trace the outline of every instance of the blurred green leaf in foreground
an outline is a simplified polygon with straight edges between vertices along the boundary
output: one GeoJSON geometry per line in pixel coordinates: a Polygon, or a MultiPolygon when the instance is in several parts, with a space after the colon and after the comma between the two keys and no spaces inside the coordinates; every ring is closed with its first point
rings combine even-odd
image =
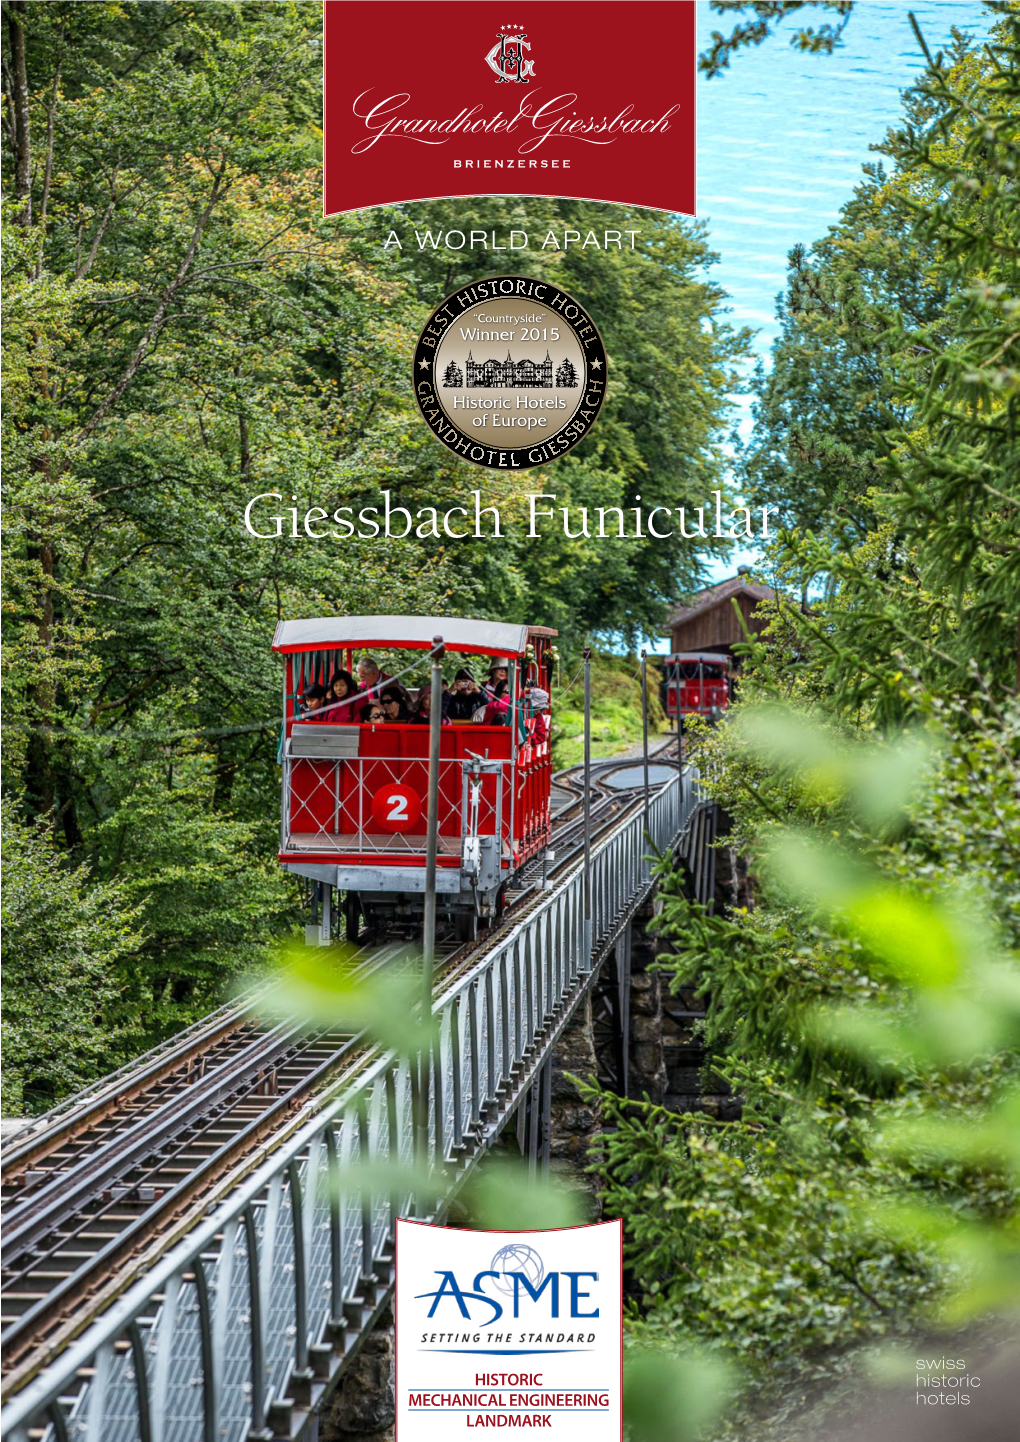
{"type": "MultiPolygon", "coordinates": [[[[422,1025],[420,1015],[421,979],[420,962],[409,949],[403,956],[373,965],[355,959],[356,949],[347,945],[322,948],[293,944],[283,950],[270,986],[258,997],[256,1008],[265,1019],[290,1021],[308,1030],[322,1029],[334,1032],[366,1033],[366,1039],[402,1055],[415,1055],[422,1042],[422,1025]]],[[[435,1028],[430,1024],[429,1035],[434,1038],[435,1028]]]]}
{"type": "MultiPolygon", "coordinates": [[[[868,1218],[903,1245],[936,1254],[948,1271],[940,1315],[954,1321],[1020,1302],[1020,1214],[1014,1204],[993,1216],[939,1195],[937,1186],[917,1189],[916,1178],[932,1171],[982,1172],[1000,1176],[1007,1188],[1020,1190],[1020,1088],[1011,1062],[1020,1051],[1020,956],[1008,948],[979,891],[964,876],[938,887],[893,875],[859,845],[835,843],[815,829],[774,827],[763,854],[774,886],[866,957],[870,972],[892,983],[884,997],[812,1008],[808,1020],[820,1038],[857,1055],[865,1066],[922,1089],[928,1080],[934,1096],[943,1082],[1003,1069],[982,1103],[961,1116],[933,1115],[920,1096],[905,1106],[903,1093],[872,1111],[867,1147],[876,1160],[903,1171],[903,1182],[870,1200],[864,1209],[868,1218]]],[[[833,748],[823,764],[848,811],[880,832],[894,827],[907,808],[902,776],[919,782],[927,748],[915,736],[892,747],[859,749],[840,759],[833,748]],[[889,777],[888,790],[874,782],[889,777]]],[[[745,744],[775,759],[783,754],[772,709],[744,717],[745,744]]],[[[803,723],[791,715],[786,728],[787,760],[810,754],[808,773],[817,771],[825,740],[820,730],[812,747],[803,748],[803,723]]]]}

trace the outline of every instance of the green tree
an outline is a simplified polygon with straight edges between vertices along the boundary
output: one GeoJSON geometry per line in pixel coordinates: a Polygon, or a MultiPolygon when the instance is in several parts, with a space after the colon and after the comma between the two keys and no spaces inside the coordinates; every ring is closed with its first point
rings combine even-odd
{"type": "Polygon", "coordinates": [[[56,850],[46,824],[27,824],[10,805],[4,810],[2,856],[4,879],[0,912],[5,963],[5,999],[3,1022],[2,1104],[5,1117],[40,1111],[101,1073],[122,1042],[117,1023],[123,968],[136,956],[142,941],[138,911],[120,885],[95,883],[85,866],[67,867],[56,850]]]}
{"type": "Polygon", "coordinates": [[[740,1357],[756,1381],[732,1426],[736,1434],[790,1438],[810,1384],[851,1376],[861,1360],[854,1345],[1015,1303],[1019,1196],[1015,1142],[1020,869],[1016,619],[1020,606],[1015,519],[1017,503],[1015,303],[1020,226],[1010,175],[1016,162],[1020,12],[1003,6],[988,45],[931,62],[885,145],[890,171],[870,170],[836,226],[811,252],[795,251],[772,376],[762,378],[747,478],[782,495],[791,527],[767,558],[777,589],[764,638],[751,644],[732,721],[696,739],[755,881],[755,910],[711,917],[685,899],[681,877],[663,866],[663,964],[672,986],[701,994],[709,1062],[741,1102],[732,1122],[603,1098],[610,1124],[599,1160],[610,1209],[624,1218],[638,1297],[634,1331],[674,1342],[702,1340],[740,1357]]]}
{"type": "Polygon", "coordinates": [[[848,709],[877,705],[884,720],[904,713],[898,674],[908,666],[934,687],[967,688],[976,663],[995,687],[1013,689],[1018,684],[1019,548],[1016,538],[1018,361],[1016,314],[1018,214],[1010,178],[1016,155],[1018,16],[1013,7],[989,7],[1003,12],[988,44],[933,63],[906,103],[904,122],[882,145],[894,169],[870,171],[835,227],[811,252],[795,251],[772,372],[759,380],[756,432],[745,462],[745,480],[756,499],[772,494],[792,529],[773,557],[779,573],[804,593],[824,582],[831,600],[815,623],[798,622],[802,642],[828,670],[832,688],[848,709]]]}
{"type": "Polygon", "coordinates": [[[50,818],[62,846],[98,880],[124,882],[146,907],[145,963],[126,995],[153,1037],[193,1015],[282,923],[278,883],[267,882],[278,780],[274,762],[280,678],[268,644],[280,615],[346,610],[442,608],[448,601],[444,557],[412,542],[398,548],[295,541],[287,524],[278,538],[257,542],[241,524],[246,502],[262,490],[280,493],[274,509],[289,523],[288,507],[374,499],[389,476],[413,473],[415,445],[407,446],[409,406],[395,390],[411,332],[385,308],[403,289],[370,274],[354,257],[357,237],[320,218],[318,7],[286,4],[252,9],[234,5],[12,6],[3,9],[9,57],[25,83],[15,88],[6,154],[9,207],[5,239],[4,705],[6,782],[32,813],[50,818]]]}

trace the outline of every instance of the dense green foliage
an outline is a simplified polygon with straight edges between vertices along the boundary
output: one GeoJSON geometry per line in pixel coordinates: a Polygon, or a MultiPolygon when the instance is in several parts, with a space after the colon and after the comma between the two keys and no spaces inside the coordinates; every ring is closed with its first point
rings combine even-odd
{"type": "MultiPolygon", "coordinates": [[[[4,296],[4,782],[29,827],[48,817],[57,849],[46,859],[85,889],[111,887],[136,920],[133,955],[114,947],[90,1010],[97,1067],[201,1014],[296,919],[296,896],[274,866],[280,669],[268,648],[278,618],[349,611],[487,615],[559,625],[573,651],[588,633],[654,628],[677,583],[697,581],[705,555],[638,541],[527,543],[519,526],[503,541],[253,539],[241,522],[249,498],[278,491],[284,508],[373,504],[389,488],[394,505],[450,507],[478,488],[513,517],[526,490],[555,491],[560,505],[646,499],[698,504],[722,487],[728,392],[743,340],[728,328],[701,227],[677,218],[579,202],[543,202],[459,201],[325,219],[321,216],[321,12],[317,3],[12,3],[5,3],[4,296]],[[496,263],[484,250],[418,250],[413,231],[470,225],[500,232],[523,223],[539,242],[546,230],[638,228],[634,252],[529,250],[530,268],[559,279],[596,312],[614,366],[602,419],[591,439],[545,471],[505,478],[456,459],[429,434],[413,404],[408,368],[417,332],[443,293],[496,263]],[[405,247],[382,245],[392,227],[405,247]]],[[[52,1048],[53,1037],[26,1038],[27,1054],[52,1048]]]]}
{"type": "Polygon", "coordinates": [[[658,1341],[700,1342],[740,1360],[755,1385],[731,1426],[765,1439],[799,1435],[793,1413],[834,1374],[863,1377],[855,1343],[912,1334],[934,1316],[954,1321],[1017,1304],[1020,1200],[1020,721],[1017,662],[1020,603],[1020,341],[1017,334],[1020,225],[1015,186],[1020,154],[1020,8],[998,5],[990,43],[931,66],[905,102],[905,120],[884,145],[890,169],[870,168],[837,225],[810,251],[794,251],[771,372],[759,378],[755,437],[745,459],[747,485],[784,504],[789,527],[763,567],[778,589],[764,641],[753,644],[733,719],[700,742],[756,882],[753,912],[711,917],[685,899],[679,875],[664,875],[663,963],[672,987],[696,988],[708,1006],[703,1031],[713,1068],[742,1100],[741,1118],[726,1122],[603,1097],[609,1125],[599,1161],[610,1211],[624,1217],[635,1296],[634,1332],[658,1341]]]}
{"type": "Polygon", "coordinates": [[[2,1111],[9,1116],[56,1099],[93,1076],[106,1051],[121,1038],[110,1038],[100,1027],[118,1008],[118,961],[133,954],[139,942],[137,918],[123,889],[115,883],[90,884],[87,868],[65,866],[44,823],[27,826],[10,807],[4,816],[2,855],[4,881],[0,909],[5,966],[5,1001],[3,1019],[2,1111]]]}
{"type": "Polygon", "coordinates": [[[841,705],[877,705],[880,720],[904,714],[893,673],[881,663],[893,655],[936,687],[966,690],[972,665],[978,665],[993,687],[1015,686],[1020,675],[1017,593],[1020,505],[1016,494],[1017,294],[1017,71],[1015,6],[989,6],[1005,14],[994,42],[932,70],[907,98],[904,121],[881,147],[895,168],[870,167],[840,221],[812,251],[794,251],[771,372],[759,382],[754,440],[744,461],[747,488],[783,505],[793,535],[775,560],[781,580],[803,591],[825,578],[850,645],[876,663],[848,670],[822,624],[810,630],[816,648],[827,647],[832,664],[820,673],[822,690],[835,690],[841,705]]]}

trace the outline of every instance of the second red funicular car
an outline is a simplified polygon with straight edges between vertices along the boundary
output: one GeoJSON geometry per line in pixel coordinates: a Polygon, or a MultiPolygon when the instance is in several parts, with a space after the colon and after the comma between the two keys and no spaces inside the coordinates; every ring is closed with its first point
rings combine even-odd
{"type": "Polygon", "coordinates": [[[674,653],[666,657],[664,663],[663,705],[669,718],[679,719],[691,715],[700,715],[715,719],[728,708],[730,697],[730,657],[724,653],[674,653]]]}
{"type": "Polygon", "coordinates": [[[326,685],[336,669],[354,670],[359,653],[385,653],[387,664],[411,691],[429,681],[432,638],[441,636],[453,670],[472,656],[507,662],[509,706],[499,725],[469,721],[442,726],[440,740],[437,897],[440,910],[452,915],[461,936],[472,936],[478,923],[497,916],[510,881],[549,843],[551,765],[548,726],[535,715],[534,688],[549,692],[551,629],[478,620],[405,616],[359,616],[286,621],[278,624],[272,648],[287,659],[281,744],[282,786],[280,863],[291,872],[344,893],[348,936],[355,937],[362,916],[375,928],[417,919],[424,900],[428,779],[429,725],[406,723],[318,722],[299,713],[300,698],[311,684],[326,685]]]}

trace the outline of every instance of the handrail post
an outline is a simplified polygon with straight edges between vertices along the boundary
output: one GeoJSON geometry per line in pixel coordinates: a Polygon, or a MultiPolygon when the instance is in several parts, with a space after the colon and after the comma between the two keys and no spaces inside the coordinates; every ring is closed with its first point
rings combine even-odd
{"type": "MultiPolygon", "coordinates": [[[[295,1328],[294,1358],[291,1381],[299,1383],[298,1396],[303,1403],[307,1400],[307,1389],[311,1383],[313,1375],[309,1366],[307,1244],[304,1207],[304,1194],[297,1159],[290,1161],[287,1170],[290,1195],[292,1239],[294,1263],[294,1306],[295,1328]]],[[[314,1187],[315,1183],[309,1163],[309,1185],[314,1187]]]]}
{"type": "Polygon", "coordinates": [[[583,932],[585,953],[581,968],[585,971],[590,970],[593,944],[591,871],[591,800],[590,796],[591,774],[591,646],[586,646],[583,653],[584,663],[584,858],[583,881],[583,932]]]}
{"type": "Polygon", "coordinates": [[[677,691],[677,766],[680,781],[680,794],[682,799],[684,788],[684,779],[683,772],[684,766],[682,717],[680,713],[679,698],[679,682],[678,680],[677,691]]]}
{"type": "Polygon", "coordinates": [[[642,727],[643,743],[643,780],[644,802],[644,829],[647,834],[650,829],[650,801],[649,768],[647,668],[647,652],[643,649],[641,654],[642,727]]]}
{"type": "Polygon", "coordinates": [[[445,655],[443,637],[435,636],[431,652],[430,735],[428,781],[425,886],[423,928],[421,1016],[422,1035],[418,1061],[419,1071],[419,1108],[418,1125],[422,1159],[427,1155],[428,1141],[430,1044],[427,1037],[430,1027],[435,947],[440,749],[442,714],[442,661],[445,655]]]}
{"type": "Polygon", "coordinates": [[[263,1309],[263,1283],[258,1252],[258,1232],[255,1228],[255,1215],[249,1202],[241,1217],[248,1263],[248,1339],[251,1349],[251,1426],[247,1434],[249,1439],[267,1439],[274,1435],[265,1425],[265,1339],[263,1309]]]}

